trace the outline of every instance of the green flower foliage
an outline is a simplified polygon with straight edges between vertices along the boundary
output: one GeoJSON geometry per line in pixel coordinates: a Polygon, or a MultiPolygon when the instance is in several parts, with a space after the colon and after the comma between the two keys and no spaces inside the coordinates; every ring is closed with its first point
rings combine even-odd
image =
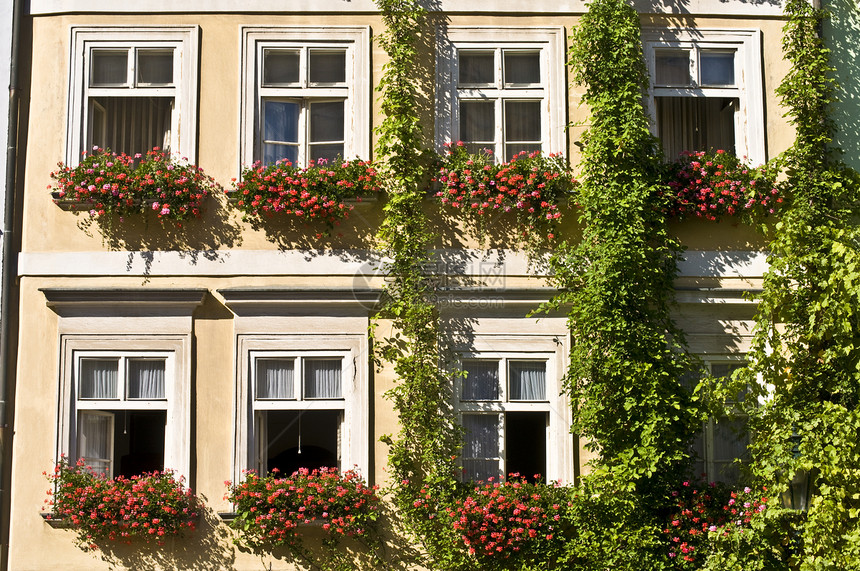
{"type": "Polygon", "coordinates": [[[678,380],[690,366],[681,335],[668,315],[680,244],[668,233],[663,201],[668,189],[660,184],[662,159],[658,143],[649,131],[649,119],[642,103],[647,83],[637,12],[619,0],[595,0],[571,38],[570,63],[575,81],[586,88],[583,101],[591,109],[590,126],[582,140],[581,184],[579,188],[580,220],[584,227],[581,243],[562,242],[552,256],[553,281],[560,291],[550,306],[569,306],[568,322],[574,344],[565,383],[574,409],[573,431],[585,438],[599,455],[596,472],[611,471],[633,487],[641,480],[677,472],[686,458],[686,444],[696,428],[696,412],[678,380]]]}

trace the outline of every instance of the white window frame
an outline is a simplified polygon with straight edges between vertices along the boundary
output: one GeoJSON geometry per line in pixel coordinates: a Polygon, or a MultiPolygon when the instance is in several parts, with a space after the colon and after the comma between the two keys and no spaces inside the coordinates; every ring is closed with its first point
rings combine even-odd
{"type": "Polygon", "coordinates": [[[71,30],[71,57],[68,106],[66,164],[78,164],[83,151],[90,152],[84,146],[87,140],[89,98],[97,96],[130,96],[141,95],[174,97],[174,106],[171,117],[170,146],[171,153],[179,155],[195,163],[196,159],[198,70],[199,26],[163,26],[157,27],[131,26],[80,27],[74,26],[71,30]],[[172,49],[174,56],[174,84],[168,87],[126,86],[94,88],[89,86],[90,58],[93,49],[125,49],[172,49]]]}
{"type": "MultiPolygon", "coordinates": [[[[573,440],[570,431],[570,408],[562,389],[562,379],[564,372],[564,361],[563,348],[554,336],[477,336],[471,350],[460,353],[460,362],[471,360],[494,360],[500,362],[500,392],[498,400],[490,401],[465,400],[461,398],[463,387],[463,377],[456,377],[454,383],[454,409],[461,426],[463,414],[499,414],[499,441],[500,447],[499,472],[503,479],[507,476],[506,460],[507,448],[505,440],[505,412],[545,412],[548,417],[546,436],[546,467],[543,474],[544,481],[557,481],[571,482],[573,478],[572,454],[573,440]],[[513,401],[507,398],[508,373],[510,361],[541,361],[546,363],[546,388],[545,399],[538,401],[513,401]]],[[[468,481],[469,475],[464,473],[464,479],[468,481]]],[[[529,478],[533,474],[523,474],[529,478]]]]}
{"type": "MultiPolygon", "coordinates": [[[[340,470],[356,469],[365,475],[369,474],[369,385],[367,368],[360,365],[362,357],[366,355],[366,335],[348,334],[321,335],[317,334],[239,334],[237,345],[237,386],[236,431],[234,458],[234,480],[240,481],[243,470],[259,468],[259,451],[255,449],[260,442],[256,432],[258,411],[269,410],[342,410],[342,419],[340,430],[340,470]],[[343,365],[341,380],[342,395],[340,399],[301,399],[301,393],[294,395],[295,399],[259,400],[255,398],[255,359],[283,357],[301,359],[326,358],[341,358],[343,365]]],[[[300,385],[302,381],[297,370],[293,381],[300,385]]]]}
{"type": "Polygon", "coordinates": [[[83,335],[69,334],[61,336],[61,350],[58,427],[57,457],[64,456],[75,461],[78,450],[77,439],[80,412],[112,410],[166,410],[164,456],[164,467],[188,478],[190,467],[190,356],[188,352],[188,339],[184,336],[154,334],[150,335],[83,335]],[[165,359],[165,400],[130,400],[119,394],[117,399],[80,399],[77,394],[78,370],[81,359],[89,357],[114,357],[121,358],[148,357],[165,359]]]}
{"type": "MultiPolygon", "coordinates": [[[[333,26],[323,27],[301,26],[269,26],[265,27],[242,27],[240,130],[240,166],[249,165],[262,158],[262,102],[264,98],[279,98],[301,100],[303,109],[307,109],[308,101],[345,100],[344,159],[370,159],[370,59],[369,55],[370,29],[366,26],[333,26]],[[263,50],[268,48],[321,49],[346,49],[346,80],[344,86],[312,87],[306,85],[306,75],[302,77],[302,87],[291,88],[267,87],[262,85],[263,50]]],[[[302,168],[307,162],[307,130],[306,128],[299,141],[299,161],[302,168]]]]}
{"type": "MultiPolygon", "coordinates": [[[[446,144],[454,143],[461,139],[459,131],[459,103],[461,98],[479,100],[491,97],[503,102],[508,99],[541,99],[542,153],[566,153],[565,39],[563,27],[509,27],[451,26],[439,29],[437,40],[436,118],[435,129],[437,150],[442,153],[446,144]],[[504,84],[491,88],[459,88],[458,50],[487,50],[498,54],[502,50],[540,50],[542,80],[540,86],[505,88],[504,84]]],[[[504,161],[503,103],[496,105],[496,128],[494,156],[504,161]]],[[[497,54],[497,81],[501,81],[500,76],[501,63],[497,54]]]]}
{"type": "MultiPolygon", "coordinates": [[[[710,97],[733,98],[738,99],[738,109],[735,115],[735,151],[738,157],[746,157],[753,164],[762,164],[766,161],[765,140],[764,107],[761,60],[761,31],[756,29],[668,29],[644,28],[642,35],[645,58],[651,78],[648,95],[652,121],[652,132],[659,137],[656,115],[655,97],[710,97]],[[735,87],[707,87],[694,84],[688,87],[664,87],[655,85],[656,71],[655,51],[665,48],[695,50],[710,49],[735,51],[735,87]]],[[[690,71],[697,71],[694,62],[690,71]]],[[[688,149],[695,152],[704,149],[688,149]]]]}

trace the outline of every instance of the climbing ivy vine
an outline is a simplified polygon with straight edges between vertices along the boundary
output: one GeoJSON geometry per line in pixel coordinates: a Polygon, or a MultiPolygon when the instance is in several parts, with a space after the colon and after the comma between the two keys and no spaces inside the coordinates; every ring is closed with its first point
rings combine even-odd
{"type": "MultiPolygon", "coordinates": [[[[834,127],[829,115],[834,88],[828,50],[819,34],[824,13],[803,0],[787,0],[783,48],[792,67],[777,91],[797,132],[794,145],[776,161],[784,173],[783,186],[790,202],[773,228],[768,271],[760,299],[750,367],[725,391],[731,394],[751,386],[754,393],[745,399],[754,435],[753,471],[776,492],[784,491],[803,474],[809,474],[811,501],[807,514],[794,516],[787,566],[797,569],[860,569],[860,352],[860,235],[858,228],[860,178],[840,161],[838,151],[832,143],[834,127]]],[[[736,543],[721,556],[743,569],[762,568],[761,549],[751,548],[751,539],[736,543]]]]}
{"type": "Polygon", "coordinates": [[[583,134],[579,193],[580,221],[584,228],[581,241],[560,243],[552,257],[553,282],[559,291],[550,306],[569,307],[568,321],[573,343],[566,383],[574,411],[573,430],[588,441],[600,457],[595,472],[615,474],[617,482],[632,486],[660,476],[676,475],[683,464],[687,442],[693,433],[697,415],[678,379],[690,366],[682,336],[671,320],[669,312],[680,244],[669,234],[662,201],[667,193],[661,182],[662,156],[658,141],[649,133],[649,119],[642,102],[648,81],[643,57],[639,17],[635,10],[620,0],[595,0],[572,35],[569,64],[576,82],[586,88],[582,100],[590,109],[589,129],[583,134]]]}
{"type": "Polygon", "coordinates": [[[381,357],[393,365],[398,384],[387,393],[399,417],[400,433],[383,439],[389,446],[389,465],[394,483],[392,490],[395,505],[406,527],[432,551],[434,522],[425,509],[414,506],[419,493],[429,487],[449,485],[453,482],[458,439],[451,411],[451,378],[443,371],[439,329],[439,316],[435,301],[431,249],[433,236],[422,208],[428,174],[428,162],[423,151],[418,105],[415,94],[419,92],[417,44],[426,25],[426,13],[416,0],[376,0],[386,28],[379,40],[389,59],[385,65],[379,88],[384,119],[378,129],[377,158],[388,183],[389,197],[378,236],[383,252],[389,261],[387,269],[386,303],[379,316],[391,320],[393,333],[379,340],[381,357]]]}

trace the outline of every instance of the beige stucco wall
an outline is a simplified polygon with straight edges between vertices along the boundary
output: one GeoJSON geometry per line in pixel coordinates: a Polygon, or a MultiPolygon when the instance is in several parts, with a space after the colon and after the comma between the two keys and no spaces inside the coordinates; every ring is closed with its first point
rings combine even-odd
{"type": "MultiPolygon", "coordinates": [[[[230,510],[224,499],[224,480],[231,478],[235,379],[234,317],[216,290],[234,287],[351,287],[353,274],[298,274],[289,263],[256,276],[252,270],[231,275],[207,274],[196,269],[197,256],[187,255],[187,270],[168,273],[130,271],[124,276],[97,266],[64,269],[61,256],[56,258],[57,272],[24,273],[21,279],[19,348],[11,513],[10,569],[93,569],[123,566],[141,569],[154,565],[192,569],[267,569],[292,568],[282,559],[273,560],[242,553],[231,545],[228,530],[210,513],[195,536],[148,555],[121,549],[104,561],[101,555],[84,553],[73,546],[71,532],[52,529],[38,516],[49,484],[40,474],[52,466],[56,438],[59,363],[57,314],[47,307],[40,288],[206,288],[211,293],[193,315],[192,485],[212,511],[230,510]]],[[[381,204],[362,205],[334,236],[321,238],[300,225],[289,231],[254,230],[231,211],[222,195],[211,199],[204,220],[187,222],[183,230],[162,229],[154,219],[143,223],[128,220],[110,241],[96,226],[80,227],[87,217],[63,211],[52,204],[46,188],[51,182],[49,174],[65,153],[70,25],[197,25],[201,27],[197,163],[226,188],[239,171],[240,25],[368,25],[376,34],[382,25],[376,15],[243,15],[219,14],[123,16],[97,14],[46,16],[33,18],[32,75],[24,194],[22,238],[24,254],[89,252],[94,253],[148,250],[221,251],[226,264],[231,260],[228,252],[275,251],[279,248],[369,248],[383,209],[381,204]]],[[[693,25],[710,28],[758,28],[762,30],[768,155],[772,156],[789,146],[793,134],[783,117],[772,91],[787,68],[779,53],[781,21],[774,19],[742,19],[642,17],[647,25],[693,25]]],[[[672,226],[691,250],[758,250],[763,244],[752,230],[725,222],[718,224],[691,221],[672,226]]],[[[372,373],[371,480],[385,484],[386,447],[377,441],[380,435],[397,432],[396,416],[384,394],[396,382],[390,366],[372,373]]],[[[750,329],[747,308],[731,310],[719,319],[699,306],[684,306],[678,313],[680,325],[699,335],[729,335],[750,329]]],[[[448,25],[522,26],[563,25],[567,33],[577,20],[573,15],[533,16],[499,16],[483,14],[449,16],[448,25]]],[[[440,248],[480,247],[482,243],[465,234],[457,222],[439,217],[435,205],[426,206],[438,224],[440,248]]],[[[689,277],[679,282],[686,287],[755,288],[756,281],[689,277]]],[[[568,121],[583,124],[588,112],[578,104],[579,87],[569,88],[568,121]]],[[[387,57],[375,43],[371,51],[372,85],[377,83],[387,57]]],[[[533,287],[543,282],[521,273],[507,277],[506,288],[533,287]]],[[[432,139],[432,85],[427,86],[424,128],[429,146],[432,139]]],[[[574,160],[582,125],[569,130],[568,149],[574,160]]],[[[727,351],[742,349],[746,332],[725,346],[727,351]]],[[[489,245],[504,247],[510,237],[490,236],[489,245]]],[[[378,125],[378,102],[373,94],[373,126],[378,125]]],[[[580,447],[578,460],[584,465],[590,455],[580,447]]],[[[558,326],[549,322],[535,325],[535,331],[558,326]]],[[[578,229],[570,222],[565,233],[574,236],[578,229]]],[[[388,324],[382,322],[378,331],[383,336],[388,324]]],[[[433,64],[429,53],[425,65],[433,64]]]]}

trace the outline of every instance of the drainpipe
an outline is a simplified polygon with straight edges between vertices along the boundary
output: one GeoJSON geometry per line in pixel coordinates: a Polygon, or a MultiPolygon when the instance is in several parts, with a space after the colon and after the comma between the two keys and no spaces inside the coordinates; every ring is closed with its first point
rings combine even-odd
{"type": "Polygon", "coordinates": [[[17,254],[15,245],[18,239],[14,232],[14,223],[16,216],[15,202],[17,182],[17,153],[19,100],[18,85],[18,71],[20,31],[24,0],[13,0],[12,17],[7,149],[6,148],[5,207],[2,231],[2,290],[0,294],[0,570],[8,569],[11,491],[9,485],[11,478],[11,445],[12,435],[11,416],[7,411],[7,404],[13,399],[15,382],[14,360],[17,344],[16,334],[17,328],[10,322],[18,317],[11,304],[17,305],[17,254]]]}

